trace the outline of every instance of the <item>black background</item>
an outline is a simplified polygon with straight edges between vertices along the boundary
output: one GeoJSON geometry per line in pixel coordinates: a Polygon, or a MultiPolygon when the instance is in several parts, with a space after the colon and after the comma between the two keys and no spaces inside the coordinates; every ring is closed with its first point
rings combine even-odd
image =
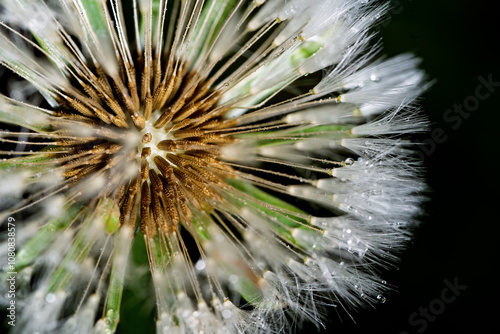
{"type": "MultiPolygon", "coordinates": [[[[481,0],[469,1],[393,0],[394,8],[389,21],[380,27],[386,53],[392,56],[409,50],[425,60],[421,66],[436,83],[423,97],[421,103],[432,123],[432,129],[442,129],[442,134],[432,140],[432,132],[422,137],[423,142],[433,141],[436,146],[425,145],[430,154],[424,154],[428,183],[431,189],[430,200],[425,207],[425,216],[397,270],[386,274],[387,281],[396,285],[398,290],[390,295],[387,302],[374,309],[363,310],[350,314],[355,318],[356,324],[344,316],[341,323],[334,311],[331,315],[328,328],[320,333],[371,333],[401,334],[406,333],[498,333],[499,294],[497,285],[499,233],[498,202],[498,156],[500,152],[498,139],[500,121],[498,100],[500,87],[487,99],[480,101],[478,108],[471,108],[470,116],[463,118],[459,127],[457,121],[449,122],[444,116],[447,110],[466,101],[470,102],[476,94],[480,76],[486,79],[490,76],[500,85],[500,73],[497,66],[499,59],[499,10],[493,7],[494,1],[481,0]],[[421,308],[437,307],[444,288],[444,279],[467,287],[454,302],[447,304],[432,321],[413,323],[409,319],[415,312],[419,313],[421,308]]],[[[315,333],[317,329],[303,328],[302,333],[315,333]]],[[[420,315],[413,320],[426,319],[420,315]]]]}

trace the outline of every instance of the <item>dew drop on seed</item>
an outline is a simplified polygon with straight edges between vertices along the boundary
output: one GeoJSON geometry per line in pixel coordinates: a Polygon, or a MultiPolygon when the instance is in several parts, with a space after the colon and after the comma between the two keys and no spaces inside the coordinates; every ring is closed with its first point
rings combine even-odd
{"type": "Polygon", "coordinates": [[[198,271],[203,271],[201,270],[205,269],[206,265],[204,261],[203,260],[199,260],[199,262],[198,260],[195,266],[198,271]]]}
{"type": "Polygon", "coordinates": [[[56,297],[55,294],[51,293],[50,293],[46,295],[45,300],[48,303],[52,303],[56,301],[56,297]]]}
{"type": "Polygon", "coordinates": [[[227,309],[223,311],[222,314],[223,318],[227,319],[231,318],[232,314],[233,313],[229,310],[227,309]]]}
{"type": "Polygon", "coordinates": [[[384,295],[379,294],[378,296],[377,294],[377,299],[378,299],[380,303],[385,303],[387,301],[386,297],[382,296],[384,295]]]}

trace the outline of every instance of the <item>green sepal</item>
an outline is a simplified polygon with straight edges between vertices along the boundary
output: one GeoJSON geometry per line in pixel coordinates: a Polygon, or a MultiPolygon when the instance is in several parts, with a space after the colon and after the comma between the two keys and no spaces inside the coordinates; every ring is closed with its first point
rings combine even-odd
{"type": "Polygon", "coordinates": [[[70,225],[70,224],[81,211],[83,207],[79,204],[74,204],[63,210],[64,214],[57,218],[51,221],[37,232],[35,236],[26,243],[16,254],[16,270],[20,270],[33,262],[54,240],[60,233],[63,230],[70,225]]]}
{"type": "Polygon", "coordinates": [[[57,269],[54,274],[51,278],[48,289],[49,293],[54,293],[60,289],[64,289],[71,279],[73,275],[71,268],[73,264],[78,264],[82,262],[90,249],[92,245],[85,239],[84,233],[80,233],[73,242],[70,251],[67,255],[63,262],[57,269]]]}
{"type": "MultiPolygon", "coordinates": [[[[0,169],[14,168],[20,167],[25,168],[29,168],[30,170],[35,169],[37,169],[31,165],[50,160],[47,156],[41,155],[29,155],[31,156],[23,157],[19,157],[8,159],[0,160],[0,169]]],[[[46,169],[44,168],[40,168],[44,170],[46,169]]]]}
{"type": "Polygon", "coordinates": [[[91,28],[96,35],[97,39],[102,38],[110,39],[106,18],[104,14],[102,6],[98,0],[80,0],[84,8],[86,16],[89,22],[91,28]]]}
{"type": "Polygon", "coordinates": [[[15,106],[2,101],[0,96],[0,122],[18,125],[27,128],[36,132],[47,132],[51,130],[50,120],[50,116],[34,108],[30,108],[19,106],[15,106]]]}
{"type": "MultiPolygon", "coordinates": [[[[226,18],[229,16],[237,1],[235,0],[228,0],[224,1],[218,0],[208,0],[205,4],[195,29],[193,41],[197,40],[202,41],[198,44],[202,47],[206,44],[211,45],[225,22],[226,18]]],[[[201,48],[195,51],[197,56],[201,52],[201,48]]]]}
{"type": "Polygon", "coordinates": [[[249,279],[239,275],[238,279],[238,283],[236,284],[236,288],[244,300],[253,305],[257,305],[262,302],[264,296],[260,288],[253,282],[249,279]]]}
{"type": "Polygon", "coordinates": [[[317,52],[323,45],[322,43],[315,41],[306,41],[295,51],[292,53],[291,58],[291,62],[293,67],[297,67],[301,65],[305,60],[309,58],[317,52]]]}

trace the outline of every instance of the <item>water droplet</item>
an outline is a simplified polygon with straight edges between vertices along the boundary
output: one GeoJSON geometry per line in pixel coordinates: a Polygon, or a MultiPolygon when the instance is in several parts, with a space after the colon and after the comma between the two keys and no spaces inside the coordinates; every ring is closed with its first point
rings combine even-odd
{"type": "Polygon", "coordinates": [[[344,163],[345,163],[346,166],[350,166],[354,164],[354,159],[352,158],[347,158],[344,163]]]}
{"type": "Polygon", "coordinates": [[[233,313],[229,310],[227,309],[223,311],[222,314],[223,318],[227,319],[231,318],[232,314],[233,313]]]}
{"type": "Polygon", "coordinates": [[[202,271],[206,266],[205,261],[201,260],[197,261],[197,262],[195,266],[198,271],[202,271]]]}
{"type": "Polygon", "coordinates": [[[50,293],[46,295],[45,300],[48,303],[52,303],[56,301],[56,297],[55,294],[51,293],[50,293]]]}
{"type": "Polygon", "coordinates": [[[382,296],[384,295],[379,294],[378,296],[377,294],[377,299],[378,299],[380,303],[385,303],[387,301],[386,297],[382,296]]]}

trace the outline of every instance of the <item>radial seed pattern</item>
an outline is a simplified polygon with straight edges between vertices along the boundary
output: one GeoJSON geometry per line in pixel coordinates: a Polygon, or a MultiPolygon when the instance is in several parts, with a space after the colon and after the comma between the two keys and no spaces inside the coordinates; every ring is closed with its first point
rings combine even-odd
{"type": "Polygon", "coordinates": [[[352,307],[386,301],[383,294],[388,288],[375,272],[396,259],[395,252],[408,239],[408,229],[418,211],[424,186],[419,177],[419,163],[412,157],[407,134],[424,130],[426,123],[411,104],[424,88],[424,75],[417,69],[419,60],[408,54],[381,61],[374,59],[380,48],[370,30],[388,8],[365,1],[343,0],[318,1],[156,0],[37,0],[0,1],[4,21],[0,33],[0,63],[37,89],[46,102],[40,106],[4,95],[0,95],[0,121],[11,125],[0,133],[5,158],[0,163],[0,185],[17,190],[1,193],[0,207],[5,208],[5,217],[23,217],[23,241],[12,270],[21,272],[24,309],[14,332],[114,332],[118,325],[124,288],[140,291],[133,278],[142,274],[138,253],[145,252],[156,299],[155,319],[158,333],[281,333],[294,320],[309,319],[321,325],[321,307],[332,304],[352,307]],[[29,317],[31,307],[40,316],[29,317]]]}

